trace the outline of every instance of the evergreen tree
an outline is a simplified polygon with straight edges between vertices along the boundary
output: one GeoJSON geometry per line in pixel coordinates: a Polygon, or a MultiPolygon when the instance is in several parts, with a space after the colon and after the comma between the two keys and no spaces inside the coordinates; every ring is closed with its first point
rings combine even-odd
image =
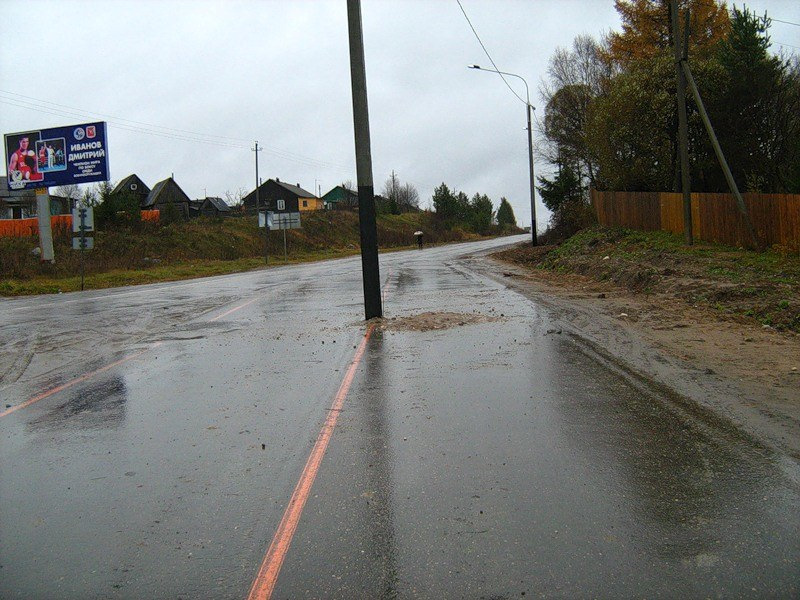
{"type": "Polygon", "coordinates": [[[578,178],[572,169],[564,165],[552,181],[544,177],[538,177],[540,185],[538,189],[543,202],[552,213],[551,222],[551,227],[561,235],[570,235],[594,222],[594,213],[589,203],[585,201],[583,191],[578,178]]]}
{"type": "Polygon", "coordinates": [[[447,185],[444,183],[435,188],[432,199],[434,210],[439,218],[444,220],[453,218],[457,216],[456,201],[455,197],[447,185]]]}
{"type": "Polygon", "coordinates": [[[492,202],[487,195],[476,193],[473,197],[469,205],[469,213],[468,220],[474,232],[483,234],[488,232],[491,226],[493,215],[494,215],[492,202]]]}
{"type": "MultiPolygon", "coordinates": [[[[761,18],[746,8],[740,10],[734,7],[732,11],[731,29],[729,35],[719,46],[717,57],[724,73],[720,97],[709,109],[720,142],[738,186],[744,190],[766,192],[780,192],[792,187],[790,171],[799,159],[797,141],[800,136],[800,79],[790,63],[769,53],[770,41],[768,33],[770,22],[766,14],[761,18]]],[[[726,189],[722,174],[718,173],[715,187],[726,189]]]]}
{"type": "Polygon", "coordinates": [[[516,221],[513,209],[505,197],[502,197],[500,203],[496,216],[498,224],[502,227],[516,227],[516,221]]]}

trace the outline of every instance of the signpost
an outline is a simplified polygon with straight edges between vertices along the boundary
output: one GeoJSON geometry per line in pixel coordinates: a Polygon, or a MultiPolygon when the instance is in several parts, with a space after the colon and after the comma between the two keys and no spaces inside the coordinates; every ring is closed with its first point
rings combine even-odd
{"type": "Polygon", "coordinates": [[[301,220],[299,212],[286,212],[282,213],[278,212],[267,212],[267,219],[271,229],[273,227],[277,229],[283,230],[283,236],[284,254],[285,262],[288,262],[286,234],[286,229],[297,229],[301,228],[301,220]]]}
{"type": "Polygon", "coordinates": [[[73,249],[80,251],[81,290],[84,291],[84,276],[85,270],[84,266],[85,262],[84,255],[85,250],[94,248],[94,242],[93,237],[87,237],[85,233],[94,231],[93,207],[89,206],[77,206],[72,211],[72,218],[73,232],[80,234],[73,238],[73,249]]]}
{"type": "Polygon", "coordinates": [[[258,228],[265,228],[264,248],[265,264],[268,264],[268,248],[269,232],[273,225],[272,220],[272,213],[265,210],[264,211],[258,210],[258,228]]]}

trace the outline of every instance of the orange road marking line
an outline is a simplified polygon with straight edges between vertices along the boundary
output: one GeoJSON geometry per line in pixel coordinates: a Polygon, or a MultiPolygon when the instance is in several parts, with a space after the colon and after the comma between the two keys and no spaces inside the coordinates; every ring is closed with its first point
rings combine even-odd
{"type": "Polygon", "coordinates": [[[326,420],[320,432],[280,523],[252,585],[247,600],[269,600],[276,584],[281,567],[290,546],[291,542],[335,427],[342,407],[366,348],[369,339],[376,326],[373,322],[368,328],[347,371],[328,413],[326,420]]]}
{"type": "Polygon", "coordinates": [[[225,312],[209,320],[209,322],[213,322],[226,316],[247,306],[251,304],[260,298],[259,296],[248,301],[225,312]]]}
{"type": "Polygon", "coordinates": [[[138,357],[151,350],[161,345],[160,341],[150,347],[128,356],[60,385],[39,394],[18,405],[9,408],[0,413],[0,418],[4,417],[20,409],[24,408],[84,381],[85,381],[99,374],[138,357]]]}

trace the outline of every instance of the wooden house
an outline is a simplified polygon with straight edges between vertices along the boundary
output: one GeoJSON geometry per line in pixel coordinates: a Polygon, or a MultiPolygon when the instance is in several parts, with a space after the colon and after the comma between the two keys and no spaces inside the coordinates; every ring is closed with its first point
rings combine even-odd
{"type": "Polygon", "coordinates": [[[151,191],[151,189],[135,174],[131,174],[118,182],[111,192],[111,195],[126,193],[134,196],[138,198],[140,207],[144,208],[146,200],[151,191]]]}
{"type": "Polygon", "coordinates": [[[142,205],[142,210],[150,210],[157,209],[162,212],[162,218],[165,209],[170,205],[174,206],[183,219],[189,219],[191,201],[187,194],[182,190],[172,177],[170,177],[155,184],[142,205]]]}
{"type": "MultiPolygon", "coordinates": [[[[322,209],[322,200],[298,185],[293,185],[282,182],[277,179],[270,179],[260,185],[258,191],[260,208],[275,212],[297,212],[322,209]]],[[[255,211],[256,205],[256,191],[254,190],[243,199],[243,204],[246,212],[251,213],[255,211]]]]}
{"type": "Polygon", "coordinates": [[[231,213],[231,208],[222,198],[216,197],[207,197],[202,200],[201,199],[198,211],[200,215],[216,217],[229,216],[231,213]]]}
{"type": "Polygon", "coordinates": [[[325,208],[329,210],[336,209],[357,209],[358,205],[358,196],[357,192],[348,189],[340,185],[333,188],[321,197],[325,208]]]}

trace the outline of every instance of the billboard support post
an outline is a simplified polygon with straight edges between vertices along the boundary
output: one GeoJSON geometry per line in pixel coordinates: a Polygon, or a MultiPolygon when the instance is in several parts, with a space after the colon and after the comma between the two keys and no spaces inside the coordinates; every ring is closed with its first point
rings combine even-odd
{"type": "Polygon", "coordinates": [[[38,188],[36,191],[37,215],[41,255],[40,254],[41,261],[45,261],[54,262],[54,252],[52,234],[52,228],[50,214],[50,200],[48,188],[38,188]]]}
{"type": "Polygon", "coordinates": [[[84,291],[85,271],[85,248],[86,244],[85,240],[86,236],[86,209],[82,206],[79,211],[80,221],[80,236],[81,240],[80,259],[81,287],[81,291],[84,291]]]}

